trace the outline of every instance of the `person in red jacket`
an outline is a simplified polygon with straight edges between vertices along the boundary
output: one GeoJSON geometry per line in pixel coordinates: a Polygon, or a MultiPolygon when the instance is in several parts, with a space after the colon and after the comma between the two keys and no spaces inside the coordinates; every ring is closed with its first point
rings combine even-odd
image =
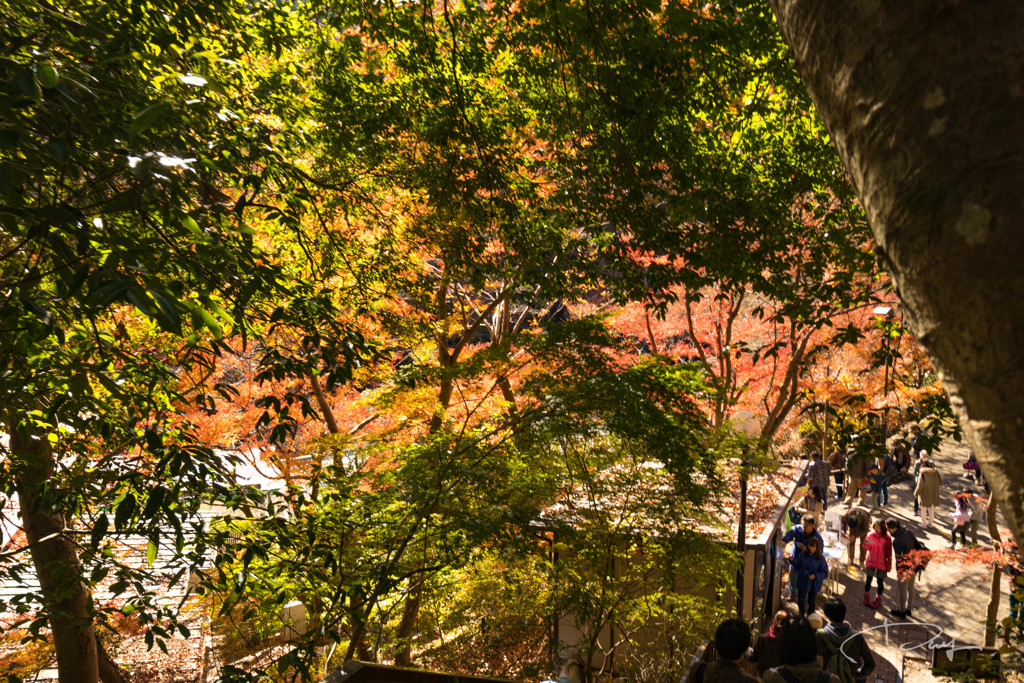
{"type": "Polygon", "coordinates": [[[865,564],[866,579],[864,600],[865,604],[876,609],[881,606],[882,595],[884,591],[884,578],[892,566],[893,551],[891,538],[888,534],[883,520],[876,520],[872,530],[863,543],[867,550],[867,558],[865,564]],[[873,601],[870,596],[872,577],[877,577],[877,591],[873,601]]]}

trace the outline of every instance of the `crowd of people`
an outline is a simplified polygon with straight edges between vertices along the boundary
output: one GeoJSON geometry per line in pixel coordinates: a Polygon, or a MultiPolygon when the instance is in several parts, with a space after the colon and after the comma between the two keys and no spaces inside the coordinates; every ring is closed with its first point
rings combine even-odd
{"type": "MultiPolygon", "coordinates": [[[[863,603],[873,609],[883,609],[883,597],[894,568],[896,588],[888,611],[896,620],[912,619],[916,580],[928,564],[929,550],[908,524],[884,513],[889,503],[889,486],[910,480],[915,501],[914,513],[922,530],[934,529],[944,487],[953,489],[949,521],[950,549],[978,547],[978,529],[987,509],[984,495],[988,488],[973,452],[963,465],[964,476],[982,489],[980,496],[969,485],[951,486],[944,481],[928,451],[929,442],[919,425],[913,423],[909,440],[895,439],[888,454],[877,458],[865,458],[854,449],[834,451],[824,460],[819,452],[812,452],[806,473],[806,492],[794,505],[794,526],[782,537],[788,551],[789,579],[785,592],[796,606],[780,609],[769,628],[752,643],[748,624],[735,618],[721,624],[714,640],[718,657],[713,663],[694,665],[687,681],[714,683],[745,682],[757,679],[742,668],[745,660],[754,663],[758,678],[769,683],[858,683],[876,668],[874,658],[861,634],[855,634],[845,619],[847,606],[835,595],[825,600],[817,617],[818,595],[831,571],[820,529],[830,504],[842,506],[839,532],[845,545],[848,564],[862,568],[865,577],[863,603]],[[815,630],[812,620],[823,624],[815,630]],[[838,655],[840,649],[850,657],[838,655]]],[[[1011,584],[1024,597],[1024,574],[1015,560],[1018,571],[1009,571],[1011,584]]],[[[1024,601],[1011,597],[1011,616],[1024,618],[1024,601]]]]}
{"type": "MultiPolygon", "coordinates": [[[[921,529],[928,530],[937,525],[935,515],[941,501],[943,480],[926,447],[929,442],[919,425],[912,424],[909,440],[894,439],[891,450],[884,456],[873,458],[861,457],[855,449],[833,451],[826,462],[818,452],[811,453],[806,475],[806,493],[794,508],[803,515],[801,525],[790,530],[783,538],[786,543],[792,542],[789,589],[796,600],[800,614],[806,616],[814,612],[816,597],[822,586],[821,579],[828,576],[828,564],[821,552],[823,545],[820,532],[822,517],[828,506],[830,484],[835,484],[834,504],[847,506],[840,519],[841,534],[847,548],[847,564],[861,566],[865,572],[864,603],[876,609],[881,607],[886,578],[895,564],[898,593],[891,613],[898,617],[911,617],[915,579],[927,563],[926,547],[908,527],[895,518],[885,519],[881,512],[889,503],[889,485],[912,478],[915,502],[914,515],[919,516],[921,529]],[[816,538],[817,544],[809,544],[808,538],[816,538]]],[[[950,549],[978,546],[978,529],[986,511],[986,501],[967,485],[954,490],[950,515],[950,549]]],[[[988,491],[980,467],[972,452],[963,466],[965,476],[988,491]]]]}
{"type": "Polygon", "coordinates": [[[816,629],[806,617],[783,609],[779,610],[769,628],[753,642],[750,626],[744,620],[736,618],[727,619],[718,626],[714,639],[716,659],[711,663],[699,662],[692,667],[687,678],[688,683],[748,683],[759,679],[765,683],[863,683],[876,666],[875,659],[862,634],[856,633],[846,619],[847,608],[841,599],[831,596],[823,604],[824,626],[816,629]],[[745,662],[753,663],[758,677],[746,672],[745,662]]]}

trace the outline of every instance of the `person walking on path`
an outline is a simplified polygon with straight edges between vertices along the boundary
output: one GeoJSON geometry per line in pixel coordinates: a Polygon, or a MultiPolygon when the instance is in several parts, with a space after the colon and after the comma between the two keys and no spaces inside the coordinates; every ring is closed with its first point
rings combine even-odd
{"type": "Polygon", "coordinates": [[[1001,564],[1002,570],[1007,576],[1009,581],[1009,615],[1013,622],[1018,622],[1024,615],[1021,608],[1024,603],[1024,568],[1022,564],[1018,546],[1013,540],[1002,544],[1000,549],[1002,556],[1001,564]]]}
{"type": "Polygon", "coordinates": [[[863,683],[874,670],[876,665],[874,657],[861,633],[854,633],[850,624],[845,622],[847,610],[845,603],[839,597],[830,597],[824,602],[822,611],[828,622],[825,627],[817,631],[818,654],[823,658],[823,667],[828,670],[834,670],[830,665],[832,658],[846,656],[853,660],[851,664],[855,680],[859,683],[863,683]]]}
{"type": "Polygon", "coordinates": [[[857,501],[857,496],[862,505],[865,501],[866,495],[862,490],[862,486],[869,470],[870,465],[869,460],[860,457],[855,453],[848,454],[847,463],[847,471],[849,479],[847,483],[847,497],[846,501],[852,504],[857,501]]]}
{"type": "Polygon", "coordinates": [[[877,510],[880,505],[880,497],[884,481],[884,477],[879,466],[875,463],[871,463],[867,475],[863,481],[862,488],[862,492],[868,496],[871,500],[872,510],[877,510]]]}
{"type": "MultiPolygon", "coordinates": [[[[797,557],[807,551],[807,543],[810,538],[816,538],[821,547],[824,547],[823,539],[817,530],[813,515],[805,515],[802,520],[802,524],[794,527],[784,535],[782,540],[783,544],[794,543],[793,558],[797,557]]],[[[791,564],[789,578],[789,583],[791,596],[798,596],[798,573],[791,564]]]]}
{"type": "Polygon", "coordinates": [[[910,443],[913,455],[916,457],[924,450],[928,444],[929,439],[923,432],[921,427],[916,422],[910,426],[911,432],[911,438],[910,443]]]}
{"type": "Polygon", "coordinates": [[[930,529],[935,521],[934,516],[935,507],[939,505],[940,499],[940,488],[943,480],[930,457],[923,465],[920,470],[918,483],[915,488],[914,494],[920,502],[920,506],[922,525],[923,529],[930,529]]]}
{"type": "Polygon", "coordinates": [[[877,458],[877,464],[879,471],[879,479],[878,483],[879,493],[879,499],[878,503],[881,508],[889,505],[889,486],[896,470],[895,462],[888,454],[877,458]]]}
{"type": "Polygon", "coordinates": [[[816,633],[807,618],[797,616],[786,620],[781,628],[780,645],[780,658],[783,665],[767,670],[762,678],[763,683],[840,683],[839,677],[823,670],[818,658],[816,633]]]}
{"type": "Polygon", "coordinates": [[[872,527],[872,516],[866,509],[859,507],[852,507],[841,519],[841,528],[843,535],[847,538],[848,560],[849,565],[855,565],[855,547],[858,541],[860,542],[859,567],[864,565],[866,554],[865,539],[872,527]]]}
{"type": "Polygon", "coordinates": [[[810,455],[811,460],[807,470],[807,484],[809,488],[819,487],[824,501],[824,509],[827,509],[827,498],[831,475],[831,469],[827,463],[823,461],[820,452],[814,450],[810,455]]]}
{"type": "MultiPolygon", "coordinates": [[[[924,467],[929,457],[927,451],[922,451],[921,453],[916,455],[912,470],[915,489],[919,480],[920,472],[921,468],[924,467]]],[[[914,515],[916,516],[920,514],[920,501],[915,492],[914,497],[914,515]]]]}
{"type": "Polygon", "coordinates": [[[766,631],[757,638],[751,652],[748,656],[748,661],[756,665],[759,677],[763,677],[765,672],[769,669],[781,665],[779,654],[781,631],[783,623],[793,615],[787,609],[780,609],[776,613],[772,623],[766,631]]]}
{"type": "Polygon", "coordinates": [[[830,455],[828,461],[829,466],[833,475],[836,489],[836,495],[837,501],[842,501],[844,490],[843,482],[846,474],[846,455],[841,449],[835,449],[830,455]]]}
{"type": "Polygon", "coordinates": [[[884,579],[892,564],[892,539],[888,536],[884,522],[880,519],[875,521],[873,530],[865,539],[864,544],[867,548],[867,558],[865,564],[866,581],[865,586],[864,604],[876,609],[880,607],[884,588],[884,579]],[[877,578],[877,590],[874,598],[870,598],[870,593],[872,578],[877,578]]]}
{"type": "Polygon", "coordinates": [[[820,591],[824,581],[828,575],[828,565],[822,553],[823,547],[819,539],[812,537],[807,540],[807,551],[790,559],[791,572],[797,572],[797,582],[798,607],[801,615],[808,616],[815,611],[817,595],[820,591]]]}
{"type": "Polygon", "coordinates": [[[970,524],[972,514],[971,503],[968,495],[962,491],[954,495],[953,505],[953,509],[950,515],[952,521],[951,542],[949,549],[956,550],[956,539],[958,533],[961,538],[961,549],[967,548],[966,532],[970,524]]]}
{"type": "Polygon", "coordinates": [[[749,626],[743,619],[729,618],[720,623],[716,630],[714,641],[717,656],[715,661],[710,663],[698,662],[691,669],[687,676],[688,683],[754,683],[758,680],[744,671],[740,667],[751,641],[751,631],[749,626]]]}
{"type": "Polygon", "coordinates": [[[889,461],[892,465],[892,469],[888,472],[891,484],[899,483],[905,478],[912,464],[912,458],[906,441],[900,438],[895,438],[889,455],[889,461]]]}
{"type": "Polygon", "coordinates": [[[972,489],[964,487],[963,491],[967,496],[971,511],[971,518],[969,523],[971,536],[971,547],[974,548],[978,546],[978,530],[983,517],[987,509],[987,501],[981,501],[977,499],[972,489]]]}
{"type": "Polygon", "coordinates": [[[821,517],[825,509],[825,504],[824,497],[820,488],[816,487],[809,487],[803,498],[798,501],[797,509],[801,515],[808,514],[814,518],[815,527],[820,529],[821,523],[821,517]]]}
{"type": "Polygon", "coordinates": [[[897,582],[898,586],[896,608],[891,612],[894,617],[901,618],[910,618],[912,614],[912,605],[915,595],[915,584],[916,576],[920,566],[914,552],[926,550],[926,546],[918,540],[910,530],[900,525],[899,520],[889,518],[886,522],[886,528],[892,539],[892,545],[896,560],[897,582]]]}

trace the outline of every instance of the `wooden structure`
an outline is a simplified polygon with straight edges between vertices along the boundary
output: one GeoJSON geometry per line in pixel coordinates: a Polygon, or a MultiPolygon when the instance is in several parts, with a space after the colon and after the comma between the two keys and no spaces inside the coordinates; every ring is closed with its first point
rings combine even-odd
{"type": "Polygon", "coordinates": [[[492,678],[439,672],[419,669],[404,668],[349,660],[344,665],[327,676],[322,683],[511,683],[505,679],[492,678]]]}

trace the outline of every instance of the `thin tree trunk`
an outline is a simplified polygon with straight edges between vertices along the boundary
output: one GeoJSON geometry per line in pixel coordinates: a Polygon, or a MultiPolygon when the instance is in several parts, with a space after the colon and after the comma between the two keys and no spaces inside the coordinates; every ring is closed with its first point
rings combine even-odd
{"type": "MultiPolygon", "coordinates": [[[[998,563],[993,563],[990,584],[990,597],[987,610],[986,619],[985,647],[994,647],[998,629],[997,620],[1001,594],[1000,586],[1001,578],[1001,569],[998,563]]],[[[999,544],[1001,540],[996,519],[997,515],[997,501],[994,496],[990,496],[987,517],[987,525],[990,537],[994,544],[999,544]]]]}
{"type": "Polygon", "coordinates": [[[510,381],[507,377],[503,376],[498,378],[497,383],[501,391],[504,400],[508,405],[507,410],[510,415],[516,414],[517,410],[515,396],[510,381]]]}
{"type": "Polygon", "coordinates": [[[318,406],[320,409],[325,423],[330,434],[340,434],[339,428],[332,409],[328,401],[316,376],[310,375],[310,381],[318,406]]]}
{"type": "MultiPolygon", "coordinates": [[[[99,657],[92,617],[89,609],[90,597],[82,578],[82,572],[75,547],[63,534],[65,527],[63,516],[59,511],[50,509],[50,501],[38,495],[54,472],[54,458],[45,435],[28,435],[16,428],[9,428],[10,450],[14,461],[24,465],[16,478],[23,524],[52,632],[60,683],[96,683],[99,678],[99,657]]],[[[7,424],[14,426],[18,422],[12,418],[7,424]]]]}
{"type": "Polygon", "coordinates": [[[646,328],[652,354],[657,354],[659,353],[657,344],[651,325],[649,310],[645,309],[644,313],[645,317],[646,328]]]}

